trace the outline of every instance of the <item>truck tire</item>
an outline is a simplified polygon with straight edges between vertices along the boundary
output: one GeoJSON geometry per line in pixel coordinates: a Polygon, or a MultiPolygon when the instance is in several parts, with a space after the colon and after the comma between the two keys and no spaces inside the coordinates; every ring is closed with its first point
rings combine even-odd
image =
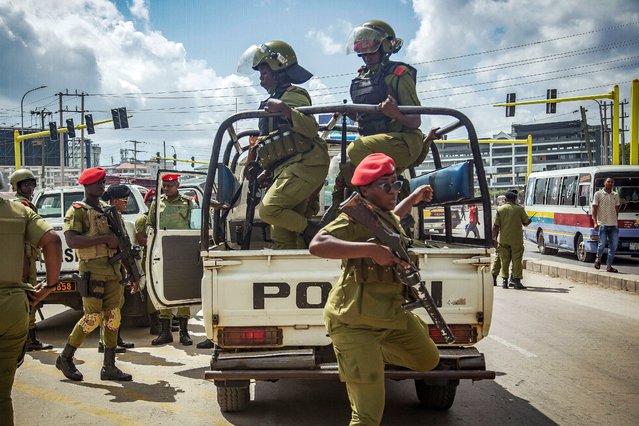
{"type": "Polygon", "coordinates": [[[248,386],[244,387],[217,387],[217,399],[221,412],[240,412],[246,410],[250,399],[249,388],[248,386]]]}
{"type": "Polygon", "coordinates": [[[537,243],[538,249],[541,254],[548,255],[553,255],[557,254],[558,250],[558,249],[551,248],[547,247],[545,242],[544,235],[543,231],[541,229],[538,233],[537,238],[537,243]]]}
{"type": "Polygon", "coordinates": [[[579,235],[577,240],[575,252],[577,259],[582,262],[594,262],[596,254],[590,253],[586,251],[585,246],[582,235],[579,235]]]}
{"type": "Polygon", "coordinates": [[[456,394],[456,390],[458,385],[458,381],[449,381],[449,383],[444,385],[429,385],[423,380],[415,380],[415,384],[416,392],[421,404],[425,408],[435,410],[448,410],[453,404],[456,394]]]}

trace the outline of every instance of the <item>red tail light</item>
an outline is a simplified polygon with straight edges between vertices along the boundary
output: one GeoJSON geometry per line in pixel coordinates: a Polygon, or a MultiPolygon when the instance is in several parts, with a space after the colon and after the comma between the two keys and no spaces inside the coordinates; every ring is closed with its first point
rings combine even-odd
{"type": "Polygon", "coordinates": [[[232,347],[256,347],[281,346],[282,342],[282,329],[275,327],[227,327],[218,331],[218,341],[220,346],[225,348],[232,347]]]}
{"type": "MultiPolygon", "coordinates": [[[[454,324],[449,326],[455,337],[455,344],[464,343],[477,343],[477,334],[476,330],[472,325],[468,324],[454,324]]],[[[429,325],[429,334],[432,340],[437,344],[444,344],[446,343],[439,330],[435,325],[429,325]]]]}

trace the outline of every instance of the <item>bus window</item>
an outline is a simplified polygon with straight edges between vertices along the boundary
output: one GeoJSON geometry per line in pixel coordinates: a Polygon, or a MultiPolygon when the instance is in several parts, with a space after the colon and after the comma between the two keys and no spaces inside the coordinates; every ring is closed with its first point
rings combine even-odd
{"type": "Polygon", "coordinates": [[[583,184],[579,186],[579,205],[582,206],[588,206],[590,201],[590,184],[587,184],[583,185],[583,184]]]}
{"type": "Polygon", "coordinates": [[[534,194],[534,190],[536,179],[529,179],[526,191],[525,200],[525,205],[528,206],[533,204],[534,194]]]}
{"type": "Polygon", "coordinates": [[[541,178],[536,181],[534,193],[534,204],[543,204],[545,203],[546,181],[549,179],[545,178],[541,178]]]}
{"type": "Polygon", "coordinates": [[[569,176],[565,177],[561,188],[560,197],[560,205],[568,205],[575,206],[575,198],[578,176],[569,176]]]}
{"type": "Polygon", "coordinates": [[[555,205],[559,204],[559,191],[560,187],[561,177],[554,177],[549,180],[547,191],[548,191],[546,198],[546,204],[551,205],[555,205]]]}

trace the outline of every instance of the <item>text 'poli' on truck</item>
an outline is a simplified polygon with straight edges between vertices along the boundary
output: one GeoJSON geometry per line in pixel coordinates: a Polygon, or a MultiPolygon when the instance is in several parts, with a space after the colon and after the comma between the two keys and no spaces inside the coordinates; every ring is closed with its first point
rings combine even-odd
{"type": "MultiPolygon", "coordinates": [[[[244,411],[249,403],[249,385],[252,380],[317,379],[338,380],[336,359],[324,326],[322,312],[330,290],[340,276],[340,261],[314,257],[306,250],[272,250],[269,238],[269,227],[259,220],[256,210],[262,189],[254,191],[243,170],[249,138],[258,134],[256,129],[235,134],[235,122],[274,115],[261,110],[234,114],[222,123],[215,137],[203,200],[201,229],[178,230],[152,229],[149,236],[149,294],[156,306],[175,307],[201,304],[206,334],[216,344],[205,379],[214,381],[221,411],[244,411]],[[216,200],[208,206],[214,182],[218,185],[216,200]]],[[[443,210],[443,233],[439,235],[425,232],[421,207],[413,209],[413,239],[425,241],[424,247],[411,249],[418,256],[421,275],[439,310],[455,335],[455,343],[447,345],[424,309],[415,310],[429,325],[431,336],[441,350],[440,364],[432,371],[424,373],[389,367],[385,374],[388,379],[414,379],[417,396],[424,407],[445,410],[452,405],[460,379],[493,379],[496,373],[486,370],[485,358],[474,346],[488,334],[492,317],[493,287],[489,269],[492,241],[454,236],[451,208],[463,204],[483,204],[483,235],[491,235],[490,200],[476,134],[472,123],[460,112],[443,108],[399,107],[403,113],[453,117],[455,121],[439,131],[440,136],[459,128],[466,128],[473,160],[443,168],[434,144],[430,150],[438,171],[421,176],[410,173],[411,187],[426,183],[433,185],[436,196],[433,205],[443,210]],[[475,196],[474,181],[479,185],[479,196],[475,196]]],[[[298,109],[306,114],[374,112],[376,105],[339,105],[304,107],[298,109]]],[[[346,158],[344,136],[341,147],[341,158],[346,158]]],[[[344,120],[340,129],[344,135],[348,129],[344,120]]],[[[329,175],[327,189],[333,184],[329,175]]]]}

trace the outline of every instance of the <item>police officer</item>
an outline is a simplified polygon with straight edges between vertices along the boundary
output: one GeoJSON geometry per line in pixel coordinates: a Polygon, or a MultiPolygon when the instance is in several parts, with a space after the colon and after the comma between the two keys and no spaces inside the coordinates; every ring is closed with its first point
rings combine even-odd
{"type": "MultiPolygon", "coordinates": [[[[110,205],[115,206],[119,213],[123,214],[126,209],[131,192],[128,186],[119,184],[115,185],[111,185],[105,192],[102,197],[102,200],[109,203],[110,205]]],[[[117,345],[115,349],[116,353],[124,353],[128,349],[134,347],[134,343],[124,341],[121,337],[121,324],[117,333],[117,345]]],[[[103,353],[104,351],[104,331],[105,325],[103,322],[100,326],[100,339],[98,343],[98,352],[103,353]]],[[[119,307],[121,312],[125,302],[124,292],[123,292],[119,307]]]]}
{"type": "MultiPolygon", "coordinates": [[[[156,208],[159,213],[159,227],[165,229],[190,229],[190,218],[191,210],[195,207],[193,203],[189,198],[182,196],[179,192],[179,174],[167,173],[162,176],[162,188],[163,194],[152,203],[148,215],[148,226],[156,228],[156,208]]],[[[160,333],[156,339],[152,340],[152,345],[162,345],[168,343],[173,342],[173,336],[171,332],[171,321],[173,317],[172,309],[160,309],[159,314],[161,329],[160,333]]],[[[189,307],[179,307],[176,316],[179,322],[179,326],[180,344],[188,346],[193,343],[188,331],[188,321],[190,317],[190,311],[189,307]]]]}
{"type": "MultiPolygon", "coordinates": [[[[327,330],[332,340],[338,363],[340,378],[346,385],[352,411],[351,424],[379,425],[381,421],[384,407],[384,363],[406,367],[416,371],[429,371],[439,363],[439,352],[429,335],[427,326],[416,314],[402,310],[404,287],[390,267],[395,264],[409,266],[387,248],[374,242],[372,232],[342,213],[318,233],[309,246],[310,253],[325,258],[342,259],[342,275],[331,291],[324,309],[324,318],[327,330]]],[[[375,212],[383,222],[403,236],[403,242],[409,242],[399,221],[416,203],[432,200],[432,189],[428,186],[421,186],[397,205],[397,198],[403,182],[398,181],[394,161],[384,153],[374,153],[363,159],[354,171],[352,182],[362,196],[375,206],[375,212]]]]}
{"type": "MultiPolygon", "coordinates": [[[[28,169],[22,168],[15,171],[10,177],[11,186],[15,194],[15,200],[36,213],[37,213],[37,208],[32,202],[34,191],[37,185],[34,174],[28,169]]],[[[27,347],[27,352],[49,349],[54,347],[49,344],[43,343],[37,338],[36,321],[36,312],[39,306],[35,306],[30,310],[29,321],[29,327],[27,347]]],[[[37,246],[30,246],[26,252],[29,263],[29,281],[34,287],[37,283],[36,261],[40,258],[40,252],[37,246]]]]}
{"type": "Polygon", "coordinates": [[[3,175],[0,171],[0,234],[2,234],[3,254],[0,258],[0,338],[0,423],[13,425],[13,412],[11,393],[17,367],[22,364],[29,326],[29,306],[34,307],[39,303],[57,286],[62,260],[62,252],[60,238],[45,221],[32,210],[18,203],[10,201],[13,197],[2,193],[8,189],[3,175]],[[39,285],[37,290],[29,283],[28,262],[24,247],[40,247],[44,255],[47,281],[39,285]]]}
{"type": "Polygon", "coordinates": [[[502,288],[508,289],[509,284],[508,277],[509,268],[512,261],[512,269],[511,280],[512,286],[516,289],[525,289],[521,282],[523,275],[523,259],[524,247],[522,225],[526,226],[532,222],[526,213],[524,207],[517,203],[517,190],[511,190],[505,193],[506,203],[498,208],[492,232],[493,236],[493,240],[498,242],[497,251],[501,265],[502,288]]]}
{"type": "Polygon", "coordinates": [[[256,155],[264,169],[273,173],[273,183],[263,197],[259,212],[260,218],[271,226],[271,237],[277,249],[305,248],[320,227],[309,220],[309,201],[314,193],[323,185],[330,161],[326,144],[318,135],[319,126],[313,116],[300,113],[294,108],[312,105],[308,91],[295,85],[308,81],[313,75],[298,64],[297,57],[291,46],[282,41],[270,41],[258,46],[252,46],[245,51],[240,60],[238,71],[243,72],[251,69],[260,72],[260,83],[270,96],[259,105],[269,112],[283,115],[259,119],[260,140],[253,148],[248,161],[256,155]]]}
{"type": "Polygon", "coordinates": [[[404,40],[397,38],[391,26],[381,20],[370,20],[355,28],[347,41],[347,54],[355,53],[363,59],[365,65],[359,68],[357,77],[352,81],[350,91],[353,103],[379,105],[380,113],[361,113],[356,116],[360,137],[353,141],[347,149],[349,162],[345,164],[336,180],[333,195],[333,203],[339,204],[344,198],[344,189],[348,186],[353,168],[371,153],[384,153],[394,160],[399,176],[407,168],[418,165],[425,159],[431,142],[435,137],[436,127],[425,137],[419,128],[421,124],[421,115],[406,115],[399,111],[398,106],[420,106],[416,90],[416,70],[405,63],[390,61],[390,56],[400,50],[404,40]]]}
{"type": "Polygon", "coordinates": [[[81,289],[84,314],[74,327],[62,352],[56,360],[56,367],[70,380],[79,381],[83,380],[83,376],[77,369],[73,361],[74,354],[85,338],[103,322],[105,323],[104,342],[105,346],[103,367],[100,372],[100,380],[132,381],[132,376],[121,371],[115,364],[115,350],[117,343],[117,333],[121,322],[120,304],[123,294],[121,262],[110,263],[110,257],[115,256],[120,241],[110,229],[102,210],[106,205],[100,198],[105,190],[105,170],[98,167],[85,169],[79,177],[78,182],[84,186],[85,197],[83,201],[73,203],[65,215],[64,234],[68,246],[76,250],[79,260],[79,269],[83,282],[79,284],[81,289]]]}

